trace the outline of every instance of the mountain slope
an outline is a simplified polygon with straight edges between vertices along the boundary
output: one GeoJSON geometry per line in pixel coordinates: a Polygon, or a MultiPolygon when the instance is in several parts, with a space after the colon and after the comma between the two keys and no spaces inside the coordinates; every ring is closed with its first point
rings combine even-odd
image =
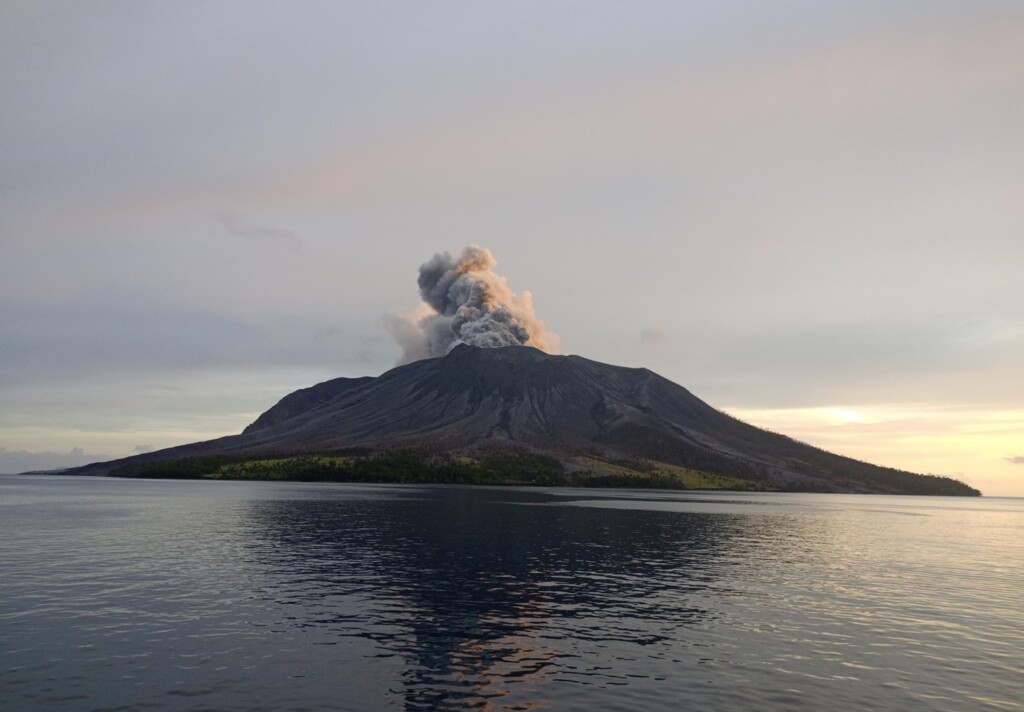
{"type": "Polygon", "coordinates": [[[446,356],[397,367],[376,378],[336,379],[287,395],[240,434],[81,468],[80,473],[105,474],[120,464],[212,455],[272,455],[323,452],[354,447],[377,450],[402,448],[437,454],[495,447],[518,448],[555,457],[570,466],[581,456],[620,461],[652,461],[762,482],[769,486],[826,491],[860,491],[973,494],[969,487],[944,478],[933,478],[876,466],[839,456],[745,424],[707,405],[684,388],[648,370],[617,367],[574,356],[553,356],[522,346],[486,349],[460,345],[446,356]]]}

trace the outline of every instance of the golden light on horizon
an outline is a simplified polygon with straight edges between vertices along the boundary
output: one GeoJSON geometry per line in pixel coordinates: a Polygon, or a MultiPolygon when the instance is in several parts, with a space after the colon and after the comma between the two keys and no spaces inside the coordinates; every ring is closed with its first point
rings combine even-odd
{"type": "Polygon", "coordinates": [[[830,414],[830,423],[835,424],[839,424],[858,423],[863,421],[862,416],[857,412],[853,410],[845,408],[834,408],[830,414]]]}
{"type": "Polygon", "coordinates": [[[842,405],[785,409],[726,409],[729,413],[753,425],[786,435],[836,453],[877,464],[921,473],[953,476],[981,489],[984,494],[1018,496],[1024,485],[1024,467],[1016,459],[1024,453],[1024,412],[1017,410],[971,409],[950,405],[880,403],[851,406],[842,405]]]}

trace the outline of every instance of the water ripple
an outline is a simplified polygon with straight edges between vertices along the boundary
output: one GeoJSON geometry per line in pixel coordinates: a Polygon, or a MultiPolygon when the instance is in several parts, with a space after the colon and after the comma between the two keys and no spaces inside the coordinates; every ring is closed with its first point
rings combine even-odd
{"type": "Polygon", "coordinates": [[[485,709],[791,709],[1022,710],[1024,502],[804,495],[744,495],[307,485],[0,478],[3,536],[0,540],[0,686],[11,709],[485,709]]]}

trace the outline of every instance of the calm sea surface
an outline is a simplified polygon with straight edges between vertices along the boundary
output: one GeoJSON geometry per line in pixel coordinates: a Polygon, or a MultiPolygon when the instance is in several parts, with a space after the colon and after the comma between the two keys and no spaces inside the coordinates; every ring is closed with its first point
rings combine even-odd
{"type": "Polygon", "coordinates": [[[1024,500],[769,494],[660,493],[617,491],[0,477],[0,707],[6,710],[254,710],[415,710],[477,708],[499,710],[1024,710],[1024,500]]]}

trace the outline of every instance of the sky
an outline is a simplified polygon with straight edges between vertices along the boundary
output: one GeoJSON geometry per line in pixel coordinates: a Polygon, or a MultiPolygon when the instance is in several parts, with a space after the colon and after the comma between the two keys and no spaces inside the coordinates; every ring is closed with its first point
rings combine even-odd
{"type": "Polygon", "coordinates": [[[532,293],[534,308],[566,352],[613,364],[648,367],[739,418],[846,455],[912,471],[956,476],[992,495],[1024,496],[1024,3],[1009,2],[603,2],[65,2],[12,0],[0,8],[0,472],[67,466],[238,432],[284,394],[332,377],[381,374],[402,356],[386,329],[387,317],[418,307],[417,269],[436,253],[476,244],[489,248],[513,291],[532,293]]]}

